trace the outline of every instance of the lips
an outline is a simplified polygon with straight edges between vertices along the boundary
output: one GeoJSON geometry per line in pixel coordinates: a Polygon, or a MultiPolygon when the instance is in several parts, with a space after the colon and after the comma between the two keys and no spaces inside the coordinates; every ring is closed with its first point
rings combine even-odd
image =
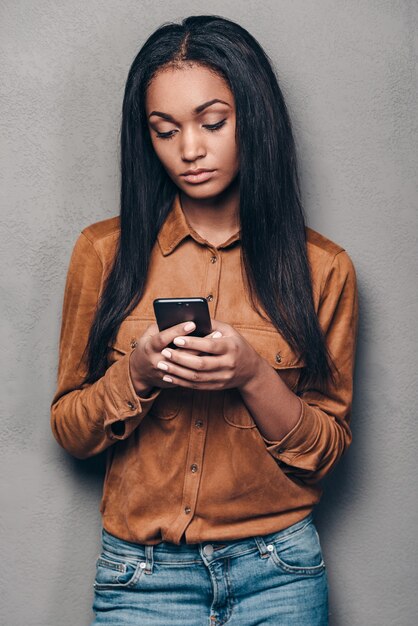
{"type": "Polygon", "coordinates": [[[200,169],[191,170],[193,169],[188,170],[181,175],[183,176],[192,175],[196,175],[205,172],[211,172],[215,170],[210,170],[202,168],[198,168],[200,169]]]}
{"type": "Polygon", "coordinates": [[[198,169],[196,170],[188,170],[192,173],[186,173],[182,174],[182,176],[186,182],[194,184],[204,182],[212,178],[216,170],[210,170],[198,169]]]}

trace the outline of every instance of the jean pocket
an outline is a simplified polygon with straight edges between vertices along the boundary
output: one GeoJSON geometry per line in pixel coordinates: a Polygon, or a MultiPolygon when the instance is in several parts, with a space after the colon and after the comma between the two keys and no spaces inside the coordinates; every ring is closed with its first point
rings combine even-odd
{"type": "Polygon", "coordinates": [[[313,521],[309,521],[305,526],[277,542],[272,542],[273,549],[271,552],[271,558],[274,564],[282,570],[291,573],[296,573],[314,575],[322,573],[326,567],[324,562],[322,550],[318,533],[313,521]]]}
{"type": "Polygon", "coordinates": [[[126,559],[119,559],[102,554],[96,561],[96,575],[94,583],[95,590],[113,589],[131,587],[137,583],[141,576],[144,570],[141,561],[126,559]]]}

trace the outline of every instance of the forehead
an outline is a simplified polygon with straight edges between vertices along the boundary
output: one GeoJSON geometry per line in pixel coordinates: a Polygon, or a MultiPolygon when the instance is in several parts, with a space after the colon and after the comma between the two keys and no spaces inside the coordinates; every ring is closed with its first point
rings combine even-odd
{"type": "Polygon", "coordinates": [[[159,71],[152,80],[146,92],[146,109],[147,113],[155,109],[175,115],[188,113],[201,104],[215,98],[221,99],[227,102],[233,107],[234,103],[233,95],[229,87],[223,78],[209,69],[199,65],[189,65],[179,68],[169,68],[159,71]]]}

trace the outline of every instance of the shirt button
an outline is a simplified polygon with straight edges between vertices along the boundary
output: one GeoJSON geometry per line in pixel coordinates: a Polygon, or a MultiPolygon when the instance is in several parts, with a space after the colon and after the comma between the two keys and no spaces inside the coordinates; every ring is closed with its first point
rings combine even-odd
{"type": "Polygon", "coordinates": [[[209,544],[206,544],[203,549],[203,553],[207,556],[209,556],[213,554],[214,550],[213,545],[209,544]]]}
{"type": "Polygon", "coordinates": [[[275,356],[275,361],[278,363],[280,363],[282,359],[280,352],[279,354],[278,352],[275,356]]]}
{"type": "Polygon", "coordinates": [[[135,407],[135,406],[133,402],[129,401],[127,401],[127,405],[132,411],[135,407]]]}
{"type": "Polygon", "coordinates": [[[211,263],[215,263],[217,261],[217,257],[216,256],[212,256],[210,259],[211,263]]]}
{"type": "Polygon", "coordinates": [[[193,473],[197,472],[198,468],[197,464],[192,464],[190,468],[193,473]]]}
{"type": "Polygon", "coordinates": [[[191,508],[189,507],[185,507],[184,511],[187,515],[188,514],[191,512],[191,508]]]}
{"type": "Polygon", "coordinates": [[[213,295],[211,294],[209,295],[208,295],[206,299],[208,300],[206,301],[212,301],[213,299],[213,295]]]}
{"type": "Polygon", "coordinates": [[[199,420],[196,420],[195,422],[195,426],[198,428],[202,428],[204,424],[203,425],[203,421],[199,420]]]}

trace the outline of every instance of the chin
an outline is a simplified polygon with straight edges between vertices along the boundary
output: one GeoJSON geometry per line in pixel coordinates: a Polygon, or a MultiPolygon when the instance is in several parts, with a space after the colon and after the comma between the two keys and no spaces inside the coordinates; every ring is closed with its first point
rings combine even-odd
{"type": "Polygon", "coordinates": [[[189,196],[189,197],[197,199],[201,198],[202,199],[215,197],[222,193],[222,190],[211,188],[210,190],[208,186],[205,190],[202,185],[200,189],[196,187],[190,188],[181,188],[185,195],[189,196]]]}

